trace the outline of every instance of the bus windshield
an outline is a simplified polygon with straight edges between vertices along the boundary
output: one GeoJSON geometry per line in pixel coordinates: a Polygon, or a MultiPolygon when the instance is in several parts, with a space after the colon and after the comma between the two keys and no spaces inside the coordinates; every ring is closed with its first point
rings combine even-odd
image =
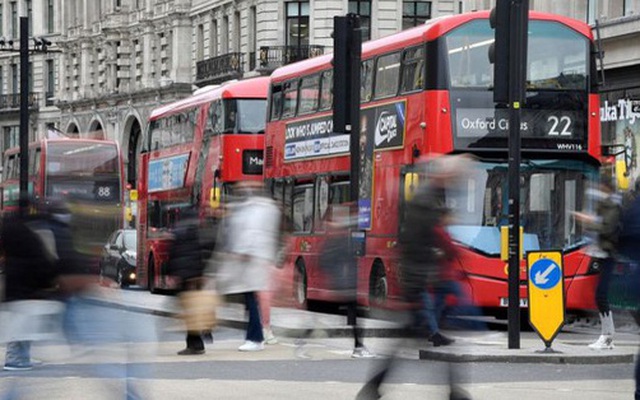
{"type": "MultiPolygon", "coordinates": [[[[588,39],[570,28],[558,22],[530,20],[529,25],[527,64],[527,89],[536,90],[587,90],[589,65],[588,60],[588,39]]],[[[455,29],[446,36],[450,82],[450,88],[468,88],[489,89],[493,87],[493,67],[488,58],[488,48],[494,41],[494,32],[491,28],[488,20],[475,20],[455,29]]]]}
{"type": "MultiPolygon", "coordinates": [[[[593,200],[584,193],[597,182],[598,174],[597,168],[586,163],[572,160],[537,160],[524,163],[521,167],[521,224],[524,229],[524,251],[559,249],[571,250],[587,243],[586,231],[575,220],[572,212],[579,211],[593,212],[593,200]]],[[[452,237],[457,241],[484,254],[495,256],[500,255],[500,227],[508,225],[508,163],[499,163],[479,162],[479,168],[471,172],[457,189],[448,189],[445,194],[447,205],[454,210],[454,222],[449,228],[452,237]]]]}
{"type": "Polygon", "coordinates": [[[251,134],[260,133],[264,133],[266,121],[266,107],[267,103],[265,99],[235,99],[233,100],[226,100],[225,105],[226,122],[225,123],[225,132],[236,133],[247,133],[251,134]]]}
{"type": "Polygon", "coordinates": [[[119,157],[118,150],[115,144],[107,144],[86,142],[80,143],[70,141],[62,143],[49,143],[46,152],[46,180],[47,184],[46,195],[53,197],[73,198],[94,201],[119,202],[120,196],[120,188],[119,157]]]}
{"type": "Polygon", "coordinates": [[[46,154],[47,158],[46,169],[48,176],[77,175],[114,174],[118,173],[118,150],[114,144],[86,143],[67,142],[63,143],[49,143],[46,154]]]}

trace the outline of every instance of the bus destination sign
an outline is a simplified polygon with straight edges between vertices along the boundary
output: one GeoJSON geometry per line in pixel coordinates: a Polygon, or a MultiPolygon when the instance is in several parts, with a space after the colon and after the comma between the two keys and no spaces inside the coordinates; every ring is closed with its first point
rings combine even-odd
{"type": "MultiPolygon", "coordinates": [[[[528,149],[538,149],[562,151],[587,151],[586,125],[581,112],[572,110],[559,110],[523,109],[521,117],[521,133],[522,147],[528,149]]],[[[506,142],[509,132],[508,110],[498,110],[491,108],[457,108],[455,115],[455,130],[456,148],[506,148],[506,142]]]]}

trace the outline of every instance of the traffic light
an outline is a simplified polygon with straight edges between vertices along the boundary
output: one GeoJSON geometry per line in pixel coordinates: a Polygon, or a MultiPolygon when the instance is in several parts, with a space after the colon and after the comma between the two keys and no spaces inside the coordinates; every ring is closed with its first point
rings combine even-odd
{"type": "Polygon", "coordinates": [[[495,30],[495,40],[489,47],[489,60],[494,66],[494,102],[499,103],[509,103],[509,55],[510,45],[509,41],[510,33],[510,4],[511,0],[496,0],[496,6],[491,10],[489,20],[491,28],[495,30]]]}
{"type": "Polygon", "coordinates": [[[333,72],[333,124],[334,132],[348,132],[347,127],[353,127],[357,122],[359,114],[360,98],[359,100],[360,88],[361,46],[361,37],[359,16],[351,13],[344,16],[334,16],[334,28],[333,39],[334,45],[333,72]]]}

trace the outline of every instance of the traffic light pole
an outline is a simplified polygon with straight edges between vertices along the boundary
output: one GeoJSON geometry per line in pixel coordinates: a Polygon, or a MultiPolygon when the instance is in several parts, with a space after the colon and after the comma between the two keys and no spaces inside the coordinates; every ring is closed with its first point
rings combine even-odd
{"type": "Polygon", "coordinates": [[[20,160],[19,167],[19,211],[21,216],[24,217],[28,211],[26,206],[29,197],[28,188],[28,161],[29,131],[28,127],[29,117],[29,40],[28,17],[20,17],[20,47],[19,51],[20,61],[20,103],[19,148],[20,160]]]}
{"type": "Polygon", "coordinates": [[[509,70],[509,238],[508,299],[508,321],[509,325],[508,348],[513,349],[520,349],[520,297],[519,293],[520,281],[521,244],[520,239],[520,185],[521,143],[521,108],[526,99],[526,89],[525,85],[527,60],[528,0],[512,0],[510,10],[509,70]]]}

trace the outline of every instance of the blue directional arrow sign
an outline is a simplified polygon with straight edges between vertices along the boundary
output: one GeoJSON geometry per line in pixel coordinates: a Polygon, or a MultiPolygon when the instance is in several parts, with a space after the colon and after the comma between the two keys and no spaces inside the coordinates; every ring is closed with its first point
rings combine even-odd
{"type": "Polygon", "coordinates": [[[537,288],[545,290],[554,288],[560,281],[562,277],[560,266],[557,263],[550,259],[540,259],[531,266],[529,270],[529,279],[537,288]]]}

